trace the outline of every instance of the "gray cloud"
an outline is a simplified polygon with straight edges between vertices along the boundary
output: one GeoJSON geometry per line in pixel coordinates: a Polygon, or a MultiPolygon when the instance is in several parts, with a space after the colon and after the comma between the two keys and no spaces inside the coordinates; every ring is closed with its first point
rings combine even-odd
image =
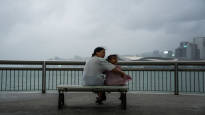
{"type": "Polygon", "coordinates": [[[177,47],[180,41],[189,41],[196,36],[204,36],[205,24],[205,15],[203,15],[205,0],[133,0],[126,1],[122,0],[63,0],[59,1],[55,0],[52,1],[48,0],[40,1],[42,0],[20,0],[16,1],[8,0],[0,0],[0,59],[37,59],[41,60],[56,56],[67,58],[77,55],[82,56],[90,56],[93,50],[97,46],[105,46],[108,53],[129,54],[133,54],[133,55],[147,51],[151,51],[155,49],[173,49],[177,47]]]}

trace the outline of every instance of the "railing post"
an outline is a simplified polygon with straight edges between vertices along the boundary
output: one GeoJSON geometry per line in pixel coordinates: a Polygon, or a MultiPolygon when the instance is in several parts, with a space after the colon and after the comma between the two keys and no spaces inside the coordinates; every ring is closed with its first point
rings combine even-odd
{"type": "Polygon", "coordinates": [[[46,63],[47,62],[43,61],[42,68],[42,93],[46,93],[46,63]]]}
{"type": "Polygon", "coordinates": [[[179,87],[178,74],[178,63],[175,63],[175,70],[174,74],[175,72],[174,79],[174,85],[175,83],[174,87],[175,85],[174,89],[174,93],[175,95],[179,95],[179,87]]]}

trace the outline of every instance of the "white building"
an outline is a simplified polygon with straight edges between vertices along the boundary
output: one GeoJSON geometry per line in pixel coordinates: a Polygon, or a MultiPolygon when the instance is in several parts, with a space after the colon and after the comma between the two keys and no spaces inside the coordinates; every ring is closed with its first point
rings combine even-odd
{"type": "Polygon", "coordinates": [[[200,59],[205,59],[205,37],[196,37],[193,39],[193,43],[197,44],[198,48],[200,51],[200,59]]]}

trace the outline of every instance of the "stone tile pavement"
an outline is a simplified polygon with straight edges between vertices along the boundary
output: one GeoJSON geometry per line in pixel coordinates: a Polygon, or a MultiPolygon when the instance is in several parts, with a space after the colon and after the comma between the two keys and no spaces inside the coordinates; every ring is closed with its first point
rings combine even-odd
{"type": "Polygon", "coordinates": [[[121,110],[120,106],[119,93],[112,93],[107,95],[107,99],[102,106],[95,103],[95,99],[96,95],[93,93],[65,93],[65,106],[63,110],[58,110],[57,107],[58,93],[48,93],[44,94],[38,93],[10,93],[0,92],[0,115],[126,115],[184,115],[205,115],[205,95],[180,95],[178,96],[170,94],[145,94],[129,92],[127,95],[127,110],[121,110]]]}

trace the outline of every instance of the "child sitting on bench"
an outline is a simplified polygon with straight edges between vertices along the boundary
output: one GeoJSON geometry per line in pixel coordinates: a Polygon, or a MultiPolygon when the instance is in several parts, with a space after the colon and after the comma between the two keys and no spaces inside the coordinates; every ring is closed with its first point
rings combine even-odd
{"type": "MultiPolygon", "coordinates": [[[[126,85],[126,84],[130,79],[131,81],[131,77],[128,75],[124,76],[124,77],[122,76],[118,73],[110,71],[106,71],[108,72],[105,72],[106,77],[105,80],[105,85],[113,86],[126,85]]],[[[110,55],[107,57],[107,61],[113,64],[114,66],[115,64],[117,68],[121,70],[120,66],[118,65],[116,65],[118,61],[118,56],[116,55],[110,55]]]]}

